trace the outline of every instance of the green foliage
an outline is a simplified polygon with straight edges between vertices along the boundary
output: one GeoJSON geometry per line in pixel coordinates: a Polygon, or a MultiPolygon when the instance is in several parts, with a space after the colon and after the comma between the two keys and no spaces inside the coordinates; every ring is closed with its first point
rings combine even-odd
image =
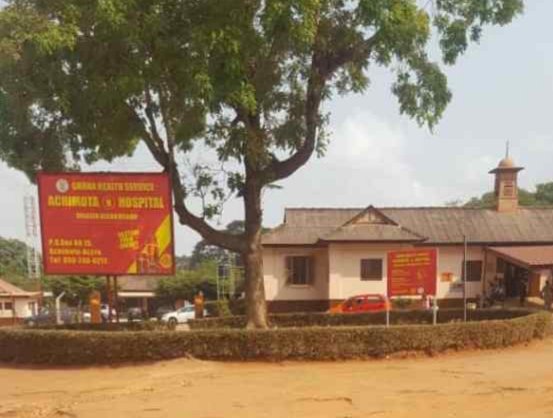
{"type": "Polygon", "coordinates": [[[44,278],[44,288],[52,291],[55,298],[63,292],[66,292],[62,300],[71,306],[87,305],[89,301],[90,293],[95,290],[105,293],[106,284],[105,279],[96,277],[86,276],[49,276],[44,278]]]}
{"type": "Polygon", "coordinates": [[[232,314],[229,302],[226,298],[214,301],[209,301],[205,303],[205,308],[209,316],[210,317],[217,317],[226,318],[232,316],[232,314]]]}
{"type": "MultiPolygon", "coordinates": [[[[522,206],[544,206],[553,205],[553,181],[536,185],[536,192],[532,192],[521,188],[518,189],[519,203],[522,206]]],[[[464,204],[465,207],[478,208],[490,208],[494,207],[496,203],[496,199],[493,192],[488,192],[479,197],[474,197],[464,204]]]]}
{"type": "Polygon", "coordinates": [[[0,237],[0,278],[9,282],[25,290],[34,291],[38,289],[39,285],[38,281],[27,278],[27,267],[26,254],[27,248],[25,243],[16,239],[7,239],[0,237]]]}
{"type": "MultiPolygon", "coordinates": [[[[272,326],[279,328],[295,327],[330,326],[334,327],[339,326],[385,325],[385,313],[337,314],[316,313],[301,313],[275,314],[269,315],[269,320],[272,326]]],[[[246,318],[242,316],[232,316],[225,318],[209,318],[189,321],[189,325],[193,329],[244,328],[246,324],[246,318]]],[[[467,315],[468,321],[498,320],[514,318],[530,314],[532,311],[519,309],[515,310],[486,309],[482,310],[468,310],[467,315]]],[[[424,310],[397,311],[393,310],[390,313],[390,323],[398,325],[403,324],[431,324],[433,319],[432,311],[424,310]]],[[[439,309],[437,319],[439,323],[457,322],[463,319],[463,311],[459,309],[439,309]]]]}
{"type": "Polygon", "coordinates": [[[166,323],[155,321],[140,321],[138,322],[134,321],[132,322],[122,322],[118,323],[114,322],[104,322],[96,324],[90,323],[72,323],[60,325],[49,324],[47,325],[34,325],[31,329],[46,330],[60,330],[83,331],[108,331],[112,332],[125,331],[158,331],[169,330],[166,323]]]}
{"type": "Polygon", "coordinates": [[[26,252],[27,250],[26,244],[16,239],[7,239],[0,237],[0,276],[8,276],[12,275],[21,276],[25,276],[27,272],[26,252]]]}
{"type": "MultiPolygon", "coordinates": [[[[278,151],[293,152],[301,147],[315,124],[320,131],[316,146],[321,153],[325,147],[324,127],[326,118],[315,101],[314,115],[305,113],[308,89],[326,101],[335,93],[364,92],[370,84],[368,69],[372,66],[388,67],[397,77],[392,91],[398,98],[401,112],[432,128],[438,121],[451,97],[440,65],[430,60],[426,48],[434,25],[445,64],[453,64],[471,41],[479,41],[484,24],[507,24],[522,11],[522,0],[441,0],[433,3],[432,14],[414,0],[357,1],[319,0],[252,2],[248,0],[165,1],[133,2],[62,0],[9,0],[0,14],[0,158],[33,176],[37,169],[58,170],[67,166],[74,168],[82,161],[109,160],[132,153],[138,141],[148,135],[157,140],[152,121],[160,120],[180,150],[189,151],[198,138],[217,151],[220,161],[249,159],[260,169],[270,165],[278,151]]],[[[233,172],[227,184],[239,188],[244,172],[233,172]]]]}
{"type": "Polygon", "coordinates": [[[272,330],[243,330],[225,329],[183,332],[151,331],[134,332],[66,331],[7,329],[0,330],[0,361],[30,364],[70,365],[114,364],[127,362],[150,361],[192,356],[199,359],[236,361],[257,360],[281,361],[286,360],[337,360],[382,357],[396,353],[413,352],[433,354],[450,350],[477,349],[496,349],[528,342],[535,338],[542,338],[550,333],[552,317],[549,313],[542,312],[508,320],[442,324],[437,326],[423,325],[394,326],[389,328],[378,326],[370,327],[364,326],[287,328],[272,330]]]}
{"type": "MultiPolygon", "coordinates": [[[[236,254],[224,249],[219,246],[211,244],[203,238],[195,245],[190,258],[190,266],[194,268],[207,261],[217,262],[215,263],[227,262],[237,256],[236,254]]],[[[240,220],[236,220],[231,222],[226,226],[225,231],[226,232],[237,235],[244,231],[244,222],[240,220]]]]}
{"type": "Polygon", "coordinates": [[[205,299],[215,299],[217,295],[217,285],[216,281],[217,269],[216,263],[212,262],[205,262],[193,270],[185,270],[177,271],[174,277],[161,278],[158,282],[155,295],[165,302],[173,305],[178,300],[185,300],[192,301],[194,297],[199,291],[203,291],[205,299]]]}

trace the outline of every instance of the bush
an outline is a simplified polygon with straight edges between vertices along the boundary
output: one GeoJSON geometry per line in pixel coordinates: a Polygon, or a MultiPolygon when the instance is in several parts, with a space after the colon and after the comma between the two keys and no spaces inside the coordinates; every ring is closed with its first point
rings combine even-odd
{"type": "Polygon", "coordinates": [[[31,327],[32,329],[49,330],[61,330],[84,331],[146,331],[163,330],[167,329],[167,324],[162,322],[154,321],[142,321],[138,322],[105,323],[94,324],[90,323],[77,323],[58,325],[53,324],[51,325],[39,325],[31,327]]]}
{"type": "Polygon", "coordinates": [[[225,299],[221,299],[221,300],[205,302],[204,306],[209,316],[218,317],[228,317],[232,315],[229,304],[229,301],[225,299]]]}
{"type": "Polygon", "coordinates": [[[362,326],[284,328],[271,330],[245,330],[225,329],[184,332],[137,331],[119,332],[103,332],[13,329],[0,329],[0,361],[33,364],[67,365],[110,364],[168,359],[187,356],[210,360],[331,360],[379,357],[402,352],[419,352],[433,354],[449,350],[498,348],[530,341],[534,338],[542,338],[550,332],[552,316],[548,313],[541,312],[507,320],[442,324],[437,326],[419,325],[386,327],[380,326],[368,327],[362,326]]]}
{"type": "MultiPolygon", "coordinates": [[[[385,325],[385,313],[340,314],[314,313],[303,313],[273,314],[268,316],[271,326],[279,328],[288,327],[337,326],[385,325]]],[[[483,309],[481,310],[467,310],[467,317],[468,321],[475,321],[513,318],[528,315],[534,311],[526,309],[483,309]]],[[[391,325],[410,324],[431,324],[433,320],[433,312],[424,310],[391,310],[390,315],[390,321],[391,325]]],[[[236,328],[244,328],[246,324],[246,319],[243,315],[224,318],[210,318],[189,321],[189,325],[193,329],[236,328]]],[[[444,309],[438,311],[438,323],[446,323],[463,320],[463,309],[444,309]]]]}

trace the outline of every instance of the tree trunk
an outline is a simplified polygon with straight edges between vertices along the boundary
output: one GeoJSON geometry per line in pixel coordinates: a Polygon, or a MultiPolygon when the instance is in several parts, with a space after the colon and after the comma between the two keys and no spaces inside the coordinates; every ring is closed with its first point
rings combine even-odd
{"type": "Polygon", "coordinates": [[[265,296],[263,270],[263,265],[261,245],[255,245],[250,252],[244,253],[245,275],[246,305],[247,309],[247,328],[267,328],[267,310],[265,296]]]}
{"type": "Polygon", "coordinates": [[[264,285],[262,249],[261,241],[262,223],[261,194],[261,188],[259,185],[259,177],[252,173],[247,168],[247,173],[244,198],[245,210],[245,228],[246,248],[243,254],[245,269],[245,280],[246,300],[247,328],[267,328],[267,310],[264,285]]]}

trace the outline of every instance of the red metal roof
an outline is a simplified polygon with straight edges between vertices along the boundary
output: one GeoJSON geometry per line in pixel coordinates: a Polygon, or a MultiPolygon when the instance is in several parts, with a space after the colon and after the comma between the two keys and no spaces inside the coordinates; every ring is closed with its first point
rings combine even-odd
{"type": "Polygon", "coordinates": [[[40,292],[29,292],[22,289],[4,280],[0,279],[0,296],[19,297],[29,297],[38,296],[40,292]]]}
{"type": "Polygon", "coordinates": [[[546,246],[523,246],[501,247],[489,247],[490,250],[499,255],[514,262],[517,262],[529,267],[549,267],[553,266],[553,245],[546,246]]]}

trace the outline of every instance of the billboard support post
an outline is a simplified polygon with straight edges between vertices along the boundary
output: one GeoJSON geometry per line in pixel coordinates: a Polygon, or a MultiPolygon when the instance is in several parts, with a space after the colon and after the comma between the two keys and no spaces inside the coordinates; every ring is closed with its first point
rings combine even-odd
{"type": "Polygon", "coordinates": [[[109,323],[113,322],[112,321],[112,295],[110,275],[106,276],[106,288],[107,298],[108,310],[108,314],[107,318],[109,323]]]}
{"type": "Polygon", "coordinates": [[[386,297],[386,327],[389,327],[390,325],[390,298],[388,297],[386,297]]]}
{"type": "Polygon", "coordinates": [[[119,307],[118,290],[118,276],[113,276],[114,295],[116,320],[117,323],[121,322],[120,321],[119,307]]]}

